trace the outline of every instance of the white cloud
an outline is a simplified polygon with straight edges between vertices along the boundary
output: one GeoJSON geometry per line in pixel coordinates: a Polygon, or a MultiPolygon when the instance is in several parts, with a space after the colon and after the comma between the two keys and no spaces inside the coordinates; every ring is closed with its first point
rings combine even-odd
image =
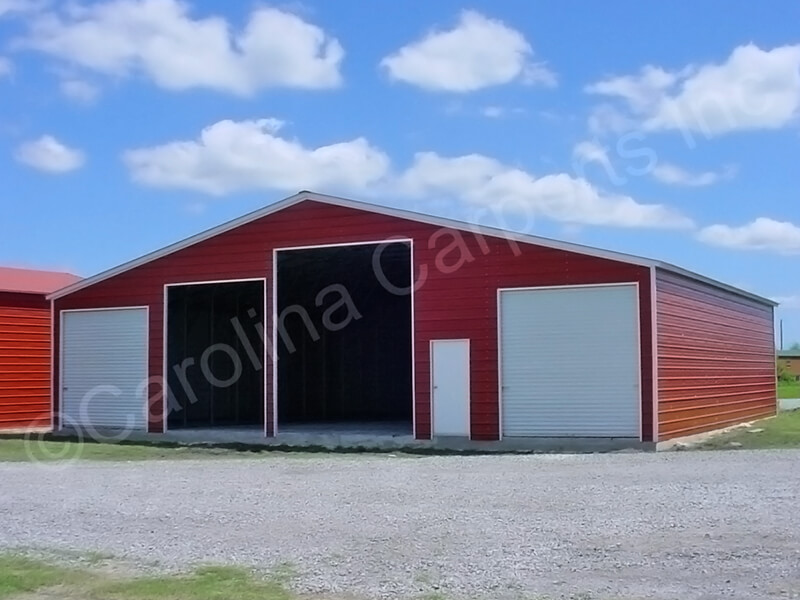
{"type": "Polygon", "coordinates": [[[781,128],[796,119],[800,110],[800,45],[789,45],[766,50],[751,44],[735,48],[725,61],[718,64],[690,65],[678,71],[669,71],[653,66],[645,66],[639,74],[609,78],[586,87],[588,93],[615,98],[623,102],[626,112],[616,112],[606,107],[605,119],[595,117],[595,124],[599,126],[604,121],[630,121],[645,130],[680,130],[685,132],[696,131],[712,136],[734,131],[781,128]]]}
{"type": "Polygon", "coordinates": [[[707,227],[698,232],[698,238],[708,244],[732,249],[768,251],[783,254],[800,254],[800,227],[788,222],[784,222],[762,217],[739,227],[719,224],[707,227]]]}
{"type": "Polygon", "coordinates": [[[158,146],[127,151],[123,158],[135,181],[151,186],[188,189],[216,195],[222,195],[245,190],[272,189],[293,191],[310,188],[360,190],[385,177],[389,169],[389,159],[384,153],[373,147],[363,138],[315,148],[306,148],[296,140],[283,138],[277,135],[283,124],[274,118],[254,121],[220,121],[204,129],[197,140],[173,142],[158,146]]]}
{"type": "Polygon", "coordinates": [[[449,158],[430,152],[417,153],[410,167],[400,172],[394,170],[387,155],[363,138],[312,148],[282,134],[283,123],[275,118],[255,121],[220,121],[204,129],[197,140],[176,141],[153,147],[130,150],[124,153],[123,159],[135,181],[154,187],[187,189],[220,196],[236,192],[271,189],[290,191],[301,189],[325,189],[354,192],[371,196],[437,201],[463,202],[475,208],[494,208],[529,217],[552,219],[566,224],[674,228],[693,226],[688,218],[662,205],[640,203],[627,196],[605,193],[584,180],[561,173],[539,177],[486,156],[475,154],[449,158]]]}
{"type": "Polygon", "coordinates": [[[66,173],[81,168],[85,162],[85,157],[81,151],[68,147],[50,135],[44,135],[39,138],[22,144],[16,150],[15,157],[21,163],[41,171],[56,174],[66,173]]]}
{"type": "Polygon", "coordinates": [[[12,62],[8,59],[4,57],[0,56],[0,78],[7,77],[13,73],[13,66],[12,62]]]}
{"type": "Polygon", "coordinates": [[[590,163],[597,163],[607,168],[611,169],[611,162],[609,157],[608,148],[595,141],[590,140],[586,140],[575,145],[573,149],[573,158],[578,168],[590,163]]]}
{"type": "Polygon", "coordinates": [[[421,39],[405,46],[382,60],[381,65],[392,79],[405,82],[428,90],[456,92],[469,92],[518,80],[525,83],[552,86],[556,85],[556,76],[542,63],[533,62],[533,50],[523,35],[498,20],[488,18],[474,11],[463,11],[456,26],[448,30],[433,30],[421,39]]]}
{"type": "Polygon", "coordinates": [[[627,196],[602,192],[584,179],[572,177],[563,173],[547,175],[538,178],[527,172],[482,155],[475,154],[451,158],[443,157],[431,152],[416,154],[413,165],[398,178],[397,189],[403,194],[418,198],[443,196],[484,207],[498,207],[504,211],[520,213],[530,217],[544,217],[568,224],[672,228],[691,227],[692,223],[688,218],[662,205],[656,204],[642,204],[627,196]]]}
{"type": "Polygon", "coordinates": [[[721,171],[707,171],[696,173],[690,172],[679,166],[669,163],[659,161],[653,169],[651,173],[654,178],[659,181],[666,184],[696,187],[708,186],[733,176],[735,170],[731,168],[727,168],[721,171]]]}
{"type": "Polygon", "coordinates": [[[193,18],[188,4],[179,0],[110,0],[90,5],[66,4],[60,12],[45,12],[33,18],[30,32],[18,45],[51,55],[57,60],[101,74],[119,77],[143,75],[151,79],[160,87],[170,90],[205,88],[246,96],[268,87],[288,87],[314,89],[335,87],[341,83],[339,68],[344,55],[341,45],[321,29],[293,14],[273,8],[254,9],[242,31],[237,31],[222,17],[193,18]]]}
{"type": "Polygon", "coordinates": [[[100,95],[100,89],[95,85],[80,79],[63,79],[60,84],[60,91],[65,97],[75,102],[88,105],[94,103],[100,95]]]}

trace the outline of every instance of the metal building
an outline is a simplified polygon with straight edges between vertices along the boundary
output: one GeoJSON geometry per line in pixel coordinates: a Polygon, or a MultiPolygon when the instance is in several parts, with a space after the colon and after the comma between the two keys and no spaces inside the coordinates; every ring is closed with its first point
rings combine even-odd
{"type": "Polygon", "coordinates": [[[573,439],[612,439],[648,443],[706,431],[776,413],[773,301],[659,261],[303,191],[273,205],[53,293],[55,359],[53,406],[56,426],[124,428],[155,433],[191,428],[256,428],[269,437],[292,431],[371,430],[378,434],[478,441],[573,439]]]}

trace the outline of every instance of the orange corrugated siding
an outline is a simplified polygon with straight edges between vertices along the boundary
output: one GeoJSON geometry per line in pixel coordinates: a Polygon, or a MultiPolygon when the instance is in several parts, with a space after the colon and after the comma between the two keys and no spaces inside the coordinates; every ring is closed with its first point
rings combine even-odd
{"type": "Polygon", "coordinates": [[[0,293],[0,429],[38,427],[48,427],[50,423],[50,340],[51,334],[49,305],[41,295],[29,294],[0,293]]]}
{"type": "Polygon", "coordinates": [[[659,403],[658,408],[658,439],[663,440],[717,429],[756,418],[773,415],[776,411],[776,376],[773,308],[755,300],[677,275],[657,269],[656,292],[659,403]]]}

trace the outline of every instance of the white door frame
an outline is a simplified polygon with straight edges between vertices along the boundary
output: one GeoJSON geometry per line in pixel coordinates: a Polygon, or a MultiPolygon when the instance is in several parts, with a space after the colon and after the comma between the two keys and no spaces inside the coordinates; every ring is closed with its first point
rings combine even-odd
{"type": "Polygon", "coordinates": [[[410,272],[411,332],[411,376],[412,434],[415,439],[417,430],[416,405],[415,322],[415,272],[414,239],[402,236],[377,240],[331,243],[311,245],[276,247],[272,248],[272,348],[273,352],[272,371],[273,436],[278,436],[278,371],[277,367],[278,357],[278,321],[277,292],[278,281],[277,270],[277,253],[282,252],[368,245],[379,245],[397,243],[407,243],[409,247],[410,272]]]}
{"type": "MultiPolygon", "coordinates": [[[[254,282],[263,282],[263,289],[264,319],[267,315],[267,282],[266,277],[248,278],[168,283],[163,285],[163,308],[162,343],[162,392],[163,396],[162,409],[162,429],[165,434],[168,430],[168,374],[167,340],[168,330],[168,296],[169,288],[176,287],[227,284],[254,282]]],[[[264,391],[264,426],[266,430],[266,410],[267,388],[266,369],[267,355],[267,339],[264,335],[263,353],[264,391]]]]}
{"type": "Polygon", "coordinates": [[[626,282],[618,282],[591,284],[580,284],[510,287],[498,288],[496,297],[497,307],[497,376],[498,382],[498,439],[503,440],[503,390],[502,367],[502,292],[509,292],[547,290],[576,289],[607,287],[618,287],[631,286],[635,288],[636,305],[635,316],[635,326],[637,333],[637,364],[639,400],[638,404],[637,417],[639,425],[639,439],[642,440],[643,425],[642,420],[642,352],[641,343],[642,339],[641,322],[641,304],[640,287],[638,281],[630,281],[626,282]]]}

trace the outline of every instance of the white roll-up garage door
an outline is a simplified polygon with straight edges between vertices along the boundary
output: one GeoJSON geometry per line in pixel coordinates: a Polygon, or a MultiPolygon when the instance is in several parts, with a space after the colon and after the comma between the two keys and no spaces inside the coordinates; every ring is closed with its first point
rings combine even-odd
{"type": "Polygon", "coordinates": [[[507,290],[500,292],[500,326],[502,429],[505,437],[640,437],[640,368],[638,298],[636,285],[600,286],[507,290]]]}
{"type": "Polygon", "coordinates": [[[147,309],[143,308],[77,311],[66,311],[62,313],[61,377],[63,426],[70,427],[121,428],[131,430],[146,430],[147,344],[147,309]]]}

